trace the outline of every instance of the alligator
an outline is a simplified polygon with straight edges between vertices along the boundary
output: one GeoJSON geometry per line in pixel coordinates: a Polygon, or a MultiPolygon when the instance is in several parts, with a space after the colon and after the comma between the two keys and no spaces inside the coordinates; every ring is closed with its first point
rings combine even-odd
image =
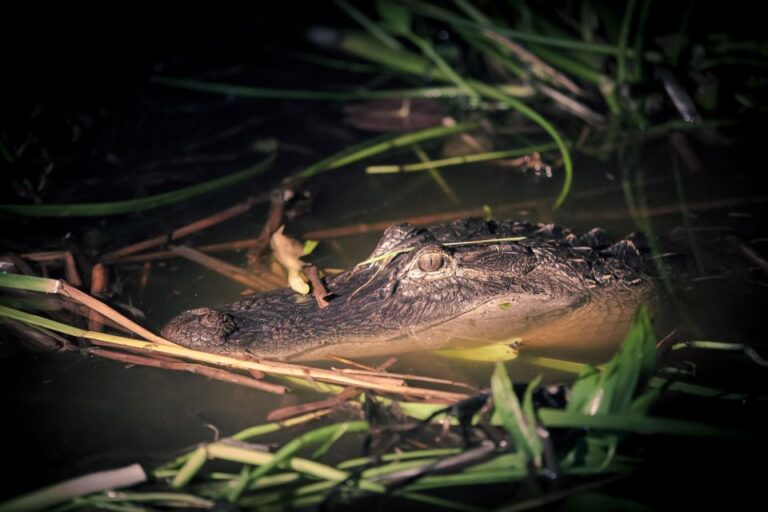
{"type": "Polygon", "coordinates": [[[405,223],[388,227],[368,261],[327,280],[329,305],[321,308],[311,294],[305,297],[288,288],[277,289],[219,307],[202,307],[181,313],[167,324],[161,334],[168,340],[193,349],[240,357],[291,360],[316,360],[331,355],[353,357],[486,344],[511,339],[522,339],[522,344],[540,348],[570,346],[589,340],[589,345],[619,343],[638,304],[651,302],[656,282],[648,268],[641,236],[632,236],[613,243],[600,227],[579,235],[558,225],[470,218],[424,228],[405,223]]]}

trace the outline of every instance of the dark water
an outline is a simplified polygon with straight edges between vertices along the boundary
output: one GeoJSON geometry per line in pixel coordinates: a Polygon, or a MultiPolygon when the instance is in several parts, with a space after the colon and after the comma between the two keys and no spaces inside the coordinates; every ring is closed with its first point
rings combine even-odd
{"type": "MultiPolygon", "coordinates": [[[[153,193],[170,185],[181,186],[248,165],[259,158],[247,148],[256,138],[277,137],[283,147],[273,170],[251,182],[164,209],[99,221],[17,221],[4,225],[5,241],[57,246],[63,237],[92,248],[104,243],[111,248],[165,231],[265,191],[299,168],[370,135],[340,126],[338,105],[272,101],[244,101],[169,91],[149,84],[143,60],[128,81],[104,75],[88,83],[92,90],[60,91],[65,106],[50,117],[88,115],[102,130],[88,131],[57,180],[65,202],[153,193]],[[237,134],[217,139],[226,128],[239,127],[237,134]],[[118,160],[101,176],[97,167],[118,160]],[[96,115],[102,103],[108,113],[96,115]],[[199,158],[180,162],[179,156],[199,158]]],[[[67,477],[138,461],[150,467],[201,441],[213,439],[212,425],[225,435],[262,422],[273,408],[318,398],[302,392],[279,397],[179,372],[133,367],[74,354],[33,353],[15,349],[0,359],[1,432],[11,476],[0,487],[0,499],[67,477]]],[[[313,180],[313,211],[288,223],[288,231],[297,236],[313,230],[491,206],[500,216],[535,222],[554,222],[579,230],[601,226],[617,238],[638,228],[627,211],[621,189],[621,166],[613,154],[604,160],[577,156],[573,191],[566,205],[556,213],[549,208],[561,182],[558,169],[551,180],[507,168],[480,166],[444,169],[443,176],[459,197],[458,205],[445,195],[427,174],[365,175],[360,165],[334,171],[313,180]]],[[[765,202],[749,202],[765,193],[757,185],[763,133],[749,122],[728,130],[729,145],[713,146],[706,140],[691,139],[705,167],[694,174],[681,169],[686,197],[696,212],[689,220],[709,252],[726,229],[747,241],[767,236],[765,202]]],[[[765,346],[763,312],[767,303],[766,277],[742,259],[718,264],[708,277],[677,284],[677,301],[660,308],[655,318],[659,338],[676,329],[680,338],[749,343],[762,352],[765,346]],[[735,271],[732,276],[720,277],[729,267],[735,271]]],[[[121,267],[117,275],[126,289],[121,298],[145,312],[147,325],[157,330],[176,313],[193,307],[239,300],[242,287],[188,262],[170,259],[152,268],[147,289],[137,287],[139,266],[121,267]]],[[[641,147],[632,169],[643,173],[649,206],[655,231],[665,236],[682,225],[682,214],[665,209],[680,204],[673,180],[674,149],[665,138],[641,147]]],[[[695,363],[695,382],[737,393],[766,395],[765,371],[736,354],[683,352],[671,355],[669,360],[695,363]]],[[[663,400],[654,412],[757,430],[764,425],[765,402],[755,399],[725,402],[672,396],[663,400]]],[[[186,60],[167,59],[159,69],[174,74],[226,79],[230,74],[244,81],[256,75],[262,85],[272,78],[298,88],[299,78],[279,73],[290,67],[275,56],[271,75],[262,65],[230,69],[242,54],[242,49],[208,67],[203,56],[191,70],[186,60]]],[[[664,488],[674,488],[672,476],[708,460],[719,466],[730,464],[687,439],[674,446],[663,438],[646,445],[650,468],[670,467],[664,488]]],[[[401,356],[396,372],[425,372],[486,385],[491,366],[461,363],[427,354],[401,356]]],[[[376,243],[378,233],[323,241],[310,259],[321,267],[348,267],[364,259],[376,243]]],[[[246,215],[188,239],[195,244],[255,237],[267,213],[265,204],[246,215]]],[[[526,382],[543,370],[512,362],[509,371],[516,382],[526,382]]],[[[573,377],[562,373],[545,371],[547,382],[563,382],[573,377]]],[[[243,262],[242,253],[221,256],[237,265],[243,262]]],[[[590,358],[587,350],[581,360],[602,363],[605,354],[590,358]]],[[[416,161],[414,155],[403,155],[403,162],[416,161]]],[[[266,441],[283,441],[277,434],[266,441]]]]}

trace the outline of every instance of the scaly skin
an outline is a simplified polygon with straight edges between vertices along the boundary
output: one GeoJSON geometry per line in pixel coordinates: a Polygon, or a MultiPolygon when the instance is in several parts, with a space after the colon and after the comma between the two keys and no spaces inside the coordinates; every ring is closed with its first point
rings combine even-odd
{"type": "Polygon", "coordinates": [[[593,307],[596,303],[617,305],[628,312],[650,295],[653,285],[634,240],[626,239],[612,245],[600,228],[578,236],[559,226],[507,221],[489,223],[480,219],[464,219],[423,229],[407,224],[392,225],[384,233],[371,257],[400,249],[413,248],[390,259],[356,267],[326,281],[331,295],[330,306],[320,309],[312,297],[302,297],[286,287],[216,308],[203,307],[185,312],[170,321],[161,333],[169,340],[194,349],[231,355],[282,359],[315,359],[329,353],[341,355],[362,355],[438,348],[453,340],[469,341],[503,339],[557,318],[567,312],[590,309],[592,321],[599,322],[602,309],[593,307]],[[506,238],[524,235],[525,240],[445,247],[445,242],[506,238]]]}

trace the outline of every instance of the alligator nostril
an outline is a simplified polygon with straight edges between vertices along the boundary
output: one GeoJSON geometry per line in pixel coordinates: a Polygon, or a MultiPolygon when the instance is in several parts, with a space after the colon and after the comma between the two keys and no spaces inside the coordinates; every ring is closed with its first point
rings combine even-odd
{"type": "Polygon", "coordinates": [[[216,327],[220,326],[225,323],[227,319],[226,315],[216,311],[211,310],[201,318],[201,323],[208,327],[216,327]]]}

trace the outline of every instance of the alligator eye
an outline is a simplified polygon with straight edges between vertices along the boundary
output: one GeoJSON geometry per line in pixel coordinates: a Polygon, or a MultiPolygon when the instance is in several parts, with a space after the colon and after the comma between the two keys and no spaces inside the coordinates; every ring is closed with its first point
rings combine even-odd
{"type": "Polygon", "coordinates": [[[438,252],[430,252],[423,254],[419,257],[418,264],[419,269],[424,272],[433,272],[439,269],[443,266],[444,260],[443,255],[438,252]]]}

